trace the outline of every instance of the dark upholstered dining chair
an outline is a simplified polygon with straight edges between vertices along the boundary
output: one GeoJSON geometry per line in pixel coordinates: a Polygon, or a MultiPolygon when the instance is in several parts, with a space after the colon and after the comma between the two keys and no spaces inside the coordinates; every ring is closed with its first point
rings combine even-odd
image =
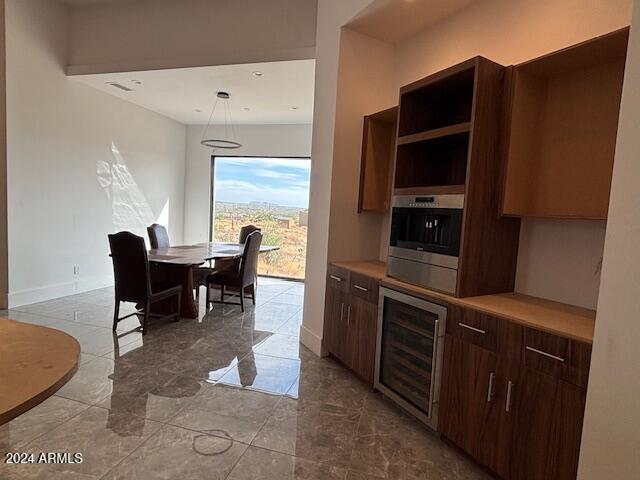
{"type": "MultiPolygon", "coordinates": [[[[166,228],[163,226],[155,223],[146,228],[149,238],[151,249],[168,248],[171,246],[168,234],[166,228]]],[[[211,268],[202,266],[204,267],[195,267],[193,270],[193,285],[196,296],[196,303],[199,298],[199,286],[206,286],[206,277],[215,271],[211,268]]]]}
{"type": "MultiPolygon", "coordinates": [[[[261,232],[261,228],[251,224],[241,227],[238,239],[238,244],[244,244],[248,235],[256,231],[261,232]]],[[[219,270],[232,268],[237,265],[240,259],[219,259],[215,260],[214,265],[214,270],[219,270]]]]}
{"type": "Polygon", "coordinates": [[[147,228],[147,232],[149,237],[151,249],[166,248],[170,248],[170,242],[169,238],[168,233],[165,227],[159,224],[154,223],[147,228]]]}
{"type": "Polygon", "coordinates": [[[224,303],[225,289],[229,292],[236,292],[239,296],[241,309],[244,313],[244,294],[249,287],[253,303],[255,306],[255,285],[257,274],[257,265],[260,247],[262,240],[262,235],[259,231],[255,231],[246,237],[243,252],[239,262],[235,263],[231,268],[216,271],[207,277],[207,308],[210,303],[224,303]],[[220,287],[220,301],[215,301],[211,300],[211,289],[213,286],[220,287]]]}
{"type": "Polygon", "coordinates": [[[254,232],[257,231],[261,232],[261,228],[251,224],[241,227],[239,235],[238,243],[243,244],[245,243],[248,236],[249,235],[254,232]]]}
{"type": "Polygon", "coordinates": [[[141,323],[143,336],[146,332],[146,327],[150,317],[159,318],[168,318],[173,317],[176,322],[180,317],[181,293],[181,286],[168,287],[160,285],[154,285],[151,278],[146,246],[144,239],[129,232],[120,232],[108,236],[113,264],[115,284],[115,304],[113,326],[113,330],[116,330],[118,322],[139,313],[144,314],[141,323]],[[177,300],[175,313],[164,315],[151,315],[151,306],[155,303],[173,297],[177,300]],[[120,302],[134,302],[143,312],[138,312],[119,318],[119,312],[120,302]]]}

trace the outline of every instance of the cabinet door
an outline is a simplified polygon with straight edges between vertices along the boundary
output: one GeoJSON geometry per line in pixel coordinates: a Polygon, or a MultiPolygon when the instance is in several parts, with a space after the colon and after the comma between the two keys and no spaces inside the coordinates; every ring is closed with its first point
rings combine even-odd
{"type": "Polygon", "coordinates": [[[346,316],[347,306],[345,302],[347,294],[339,289],[329,287],[326,292],[325,309],[324,338],[324,342],[325,346],[330,353],[340,360],[346,363],[347,347],[346,349],[347,337],[347,329],[346,316]]]}
{"type": "Polygon", "coordinates": [[[357,297],[351,296],[350,303],[351,308],[348,312],[348,328],[347,343],[351,352],[350,357],[350,367],[362,378],[372,385],[375,365],[375,356],[377,336],[377,305],[357,297]]]}
{"type": "Polygon", "coordinates": [[[576,479],[582,427],[586,394],[581,388],[522,366],[512,388],[512,398],[513,426],[511,438],[512,457],[509,478],[516,480],[572,480],[576,479]]]}
{"type": "Polygon", "coordinates": [[[500,397],[501,387],[498,375],[498,356],[475,345],[470,344],[447,334],[445,340],[444,361],[440,402],[439,430],[444,435],[490,468],[492,468],[498,447],[498,434],[500,410],[497,399],[500,397]]]}

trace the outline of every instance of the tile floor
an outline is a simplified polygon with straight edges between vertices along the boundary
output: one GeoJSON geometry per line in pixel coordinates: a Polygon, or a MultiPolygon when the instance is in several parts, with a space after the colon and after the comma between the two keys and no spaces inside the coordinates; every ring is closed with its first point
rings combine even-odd
{"type": "Polygon", "coordinates": [[[238,307],[217,305],[197,320],[152,324],[143,340],[139,332],[124,334],[138,325],[135,317],[119,324],[117,339],[111,333],[113,290],[104,289],[1,312],[1,316],[61,329],[77,338],[82,348],[81,366],[75,376],[53,396],[25,414],[0,427],[0,452],[82,452],[83,463],[47,465],[0,465],[0,479],[267,479],[350,479],[487,479],[484,473],[411,418],[368,389],[361,381],[330,359],[320,359],[299,344],[298,335],[302,318],[303,284],[261,278],[256,305],[242,314],[238,307]]]}

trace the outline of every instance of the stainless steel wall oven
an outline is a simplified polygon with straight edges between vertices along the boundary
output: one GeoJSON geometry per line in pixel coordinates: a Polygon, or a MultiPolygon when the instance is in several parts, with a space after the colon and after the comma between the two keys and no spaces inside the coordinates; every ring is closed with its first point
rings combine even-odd
{"type": "Polygon", "coordinates": [[[458,259],[460,248],[464,194],[448,194],[446,195],[418,196],[397,196],[393,197],[388,265],[388,275],[415,284],[449,293],[455,293],[457,280],[458,259]]]}

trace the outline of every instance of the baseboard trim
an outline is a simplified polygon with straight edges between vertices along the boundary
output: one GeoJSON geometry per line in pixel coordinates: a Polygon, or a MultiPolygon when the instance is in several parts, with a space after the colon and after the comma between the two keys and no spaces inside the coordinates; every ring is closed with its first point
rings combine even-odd
{"type": "Polygon", "coordinates": [[[327,355],[322,342],[322,338],[317,335],[313,332],[305,327],[303,323],[300,328],[300,342],[318,356],[323,357],[327,355]]]}
{"type": "Polygon", "coordinates": [[[62,297],[106,287],[113,285],[113,276],[106,277],[89,277],[78,279],[77,281],[48,285],[15,291],[8,294],[8,307],[12,308],[62,297]]]}

